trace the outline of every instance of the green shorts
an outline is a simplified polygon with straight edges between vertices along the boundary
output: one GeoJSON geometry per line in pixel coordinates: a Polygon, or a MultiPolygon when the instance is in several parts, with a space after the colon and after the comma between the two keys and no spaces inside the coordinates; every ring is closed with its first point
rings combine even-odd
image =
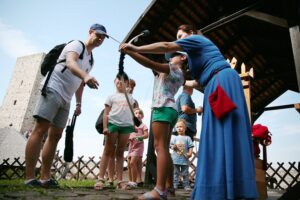
{"type": "Polygon", "coordinates": [[[152,116],[152,122],[168,122],[171,126],[172,129],[175,125],[177,121],[178,117],[178,113],[175,109],[168,107],[162,107],[158,108],[154,108],[152,116]]]}
{"type": "Polygon", "coordinates": [[[108,129],[110,133],[113,133],[118,132],[118,134],[128,134],[134,132],[134,127],[132,126],[121,127],[111,123],[108,123],[108,129]]]}

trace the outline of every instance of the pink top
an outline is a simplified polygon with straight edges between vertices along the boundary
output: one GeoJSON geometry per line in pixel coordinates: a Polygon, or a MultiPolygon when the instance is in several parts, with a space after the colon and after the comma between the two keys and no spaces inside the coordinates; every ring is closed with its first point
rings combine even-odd
{"type": "Polygon", "coordinates": [[[133,139],[139,136],[143,137],[142,136],[144,135],[144,131],[148,130],[147,126],[143,123],[138,127],[135,126],[135,132],[134,132],[130,134],[129,143],[128,157],[137,156],[137,157],[141,157],[143,156],[144,148],[144,141],[142,140],[140,141],[136,139],[133,139]]]}

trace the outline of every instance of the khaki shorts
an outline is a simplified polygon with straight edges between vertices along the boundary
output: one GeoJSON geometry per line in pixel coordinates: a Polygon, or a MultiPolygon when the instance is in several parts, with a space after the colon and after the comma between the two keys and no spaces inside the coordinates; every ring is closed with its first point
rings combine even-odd
{"type": "Polygon", "coordinates": [[[70,107],[70,103],[66,103],[60,95],[54,90],[50,88],[47,88],[46,93],[46,97],[42,96],[40,96],[38,103],[35,108],[33,115],[34,118],[41,118],[47,120],[52,123],[55,127],[62,128],[64,128],[67,122],[69,114],[70,107]]]}
{"type": "Polygon", "coordinates": [[[152,122],[168,122],[171,126],[172,129],[175,125],[177,121],[178,117],[178,113],[175,109],[168,107],[162,107],[158,108],[155,108],[153,109],[152,122]]]}

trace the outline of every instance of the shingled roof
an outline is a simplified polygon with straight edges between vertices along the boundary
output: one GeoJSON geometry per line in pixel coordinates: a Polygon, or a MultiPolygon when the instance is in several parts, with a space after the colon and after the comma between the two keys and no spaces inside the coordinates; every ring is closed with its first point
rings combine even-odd
{"type": "MultiPolygon", "coordinates": [[[[251,101],[252,117],[254,121],[262,114],[266,106],[282,94],[288,90],[299,92],[300,82],[300,46],[299,48],[300,40],[299,30],[300,18],[300,1],[296,0],[267,0],[263,1],[241,0],[236,1],[232,0],[228,1],[220,0],[153,0],[152,2],[135,24],[124,40],[127,41],[142,31],[146,29],[150,30],[151,35],[140,40],[137,45],[147,44],[162,41],[174,41],[177,27],[182,24],[193,24],[218,46],[225,57],[229,59],[236,58],[240,67],[242,61],[246,66],[246,71],[253,67],[255,76],[251,83],[251,101]],[[297,59],[298,65],[294,64],[297,59]],[[298,56],[294,57],[293,53],[298,56]]],[[[162,60],[161,56],[155,55],[149,55],[156,60],[162,60]]],[[[236,68],[239,73],[241,68],[236,68]]]]}

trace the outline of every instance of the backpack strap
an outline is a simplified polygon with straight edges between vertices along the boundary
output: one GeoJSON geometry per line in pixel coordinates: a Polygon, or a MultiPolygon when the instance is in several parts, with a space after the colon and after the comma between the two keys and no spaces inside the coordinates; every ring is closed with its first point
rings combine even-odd
{"type": "Polygon", "coordinates": [[[78,40],[82,45],[83,49],[80,55],[79,54],[79,59],[81,59],[82,60],[84,55],[85,47],[85,45],[82,41],[78,40]]]}
{"type": "Polygon", "coordinates": [[[42,89],[41,91],[41,95],[45,97],[46,97],[46,89],[51,75],[54,69],[54,67],[50,70],[49,70],[48,74],[42,89]]]}
{"type": "MultiPolygon", "coordinates": [[[[48,84],[50,77],[55,67],[53,67],[49,72],[46,79],[42,89],[41,92],[42,96],[46,97],[46,88],[48,84]]],[[[80,55],[79,54],[79,59],[83,59],[85,48],[85,46],[83,42],[79,40],[78,40],[82,45],[83,49],[80,55]]],[[[67,61],[66,60],[66,59],[64,59],[57,61],[56,65],[57,64],[67,61]]],[[[62,74],[67,68],[66,66],[61,70],[62,74]]],[[[68,44],[70,43],[75,40],[72,40],[67,43],[68,44]]]]}
{"type": "MultiPolygon", "coordinates": [[[[84,43],[82,41],[78,40],[82,45],[82,49],[83,47],[81,54],[79,55],[79,59],[81,59],[82,60],[84,55],[85,47],[84,43]]],[[[62,60],[57,62],[57,64],[61,63],[66,61],[66,59],[64,59],[62,60]]],[[[66,66],[61,70],[62,74],[67,68],[66,66]]],[[[70,43],[75,40],[72,40],[67,43],[68,44],[70,43]]]]}
{"type": "Polygon", "coordinates": [[[93,55],[92,51],[91,54],[90,65],[93,66],[94,62],[93,55]]]}

